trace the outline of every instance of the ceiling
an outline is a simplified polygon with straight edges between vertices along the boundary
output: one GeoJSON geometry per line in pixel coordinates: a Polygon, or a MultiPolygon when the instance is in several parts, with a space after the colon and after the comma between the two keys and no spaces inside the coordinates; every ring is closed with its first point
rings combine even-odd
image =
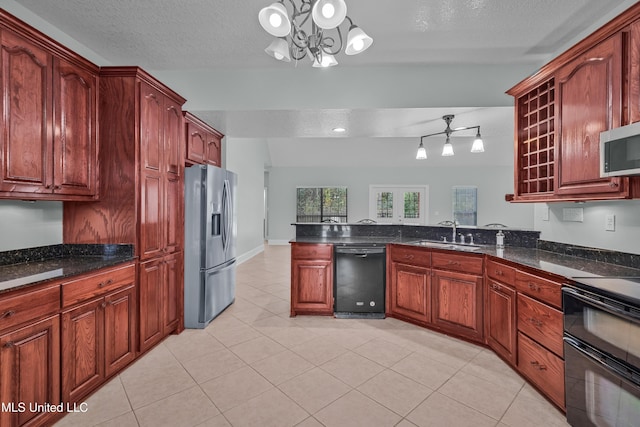
{"type": "MultiPolygon", "coordinates": [[[[635,2],[630,1],[596,0],[407,0],[384,1],[347,0],[348,16],[374,39],[372,47],[360,55],[352,56],[339,55],[336,75],[354,70],[360,74],[375,69],[399,70],[420,67],[448,67],[459,72],[474,66],[490,65],[508,68],[517,65],[531,73],[580,38],[635,2]]],[[[259,25],[257,17],[259,10],[274,0],[188,0],[183,1],[137,0],[1,0],[6,4],[18,4],[85,46],[104,60],[98,65],[138,65],[159,76],[179,69],[187,81],[190,72],[239,74],[243,72],[284,76],[281,80],[270,78],[273,87],[290,86],[291,76],[298,72],[305,77],[304,86],[323,85],[323,76],[313,74],[306,60],[298,64],[277,62],[262,51],[273,39],[259,25]]],[[[256,108],[254,100],[247,98],[241,108],[199,105],[196,113],[231,138],[266,138],[274,165],[313,165],[313,150],[319,150],[332,139],[341,138],[342,149],[352,142],[354,151],[386,141],[404,141],[416,151],[419,135],[444,130],[443,114],[457,114],[452,127],[481,125],[487,146],[494,140],[510,154],[513,131],[512,111],[507,102],[501,107],[466,103],[462,96],[453,103],[430,98],[428,107],[392,104],[384,99],[384,91],[391,92],[393,88],[376,88],[382,95],[365,107],[351,108],[344,99],[339,105],[331,106],[332,89],[340,93],[339,83],[334,83],[322,93],[329,101],[321,108],[307,108],[295,101],[308,95],[297,86],[288,95],[289,103],[283,108],[256,108]],[[299,147],[291,149],[302,137],[314,140],[299,162],[292,160],[299,147]],[[335,123],[348,128],[345,134],[337,135],[331,131],[335,123]]],[[[178,92],[189,99],[198,97],[198,89],[185,84],[178,92]]],[[[456,93],[456,82],[429,82],[446,85],[448,93],[456,93]]],[[[228,92],[241,91],[241,83],[235,83],[228,92]]],[[[513,83],[527,77],[520,70],[513,83]]],[[[477,79],[482,86],[481,76],[469,74],[468,79],[477,79]]],[[[502,94],[509,86],[499,88],[502,94]]]]}

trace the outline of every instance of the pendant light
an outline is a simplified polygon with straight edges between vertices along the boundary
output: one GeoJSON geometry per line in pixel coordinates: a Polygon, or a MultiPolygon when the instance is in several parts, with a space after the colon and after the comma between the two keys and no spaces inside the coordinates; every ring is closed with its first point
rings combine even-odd
{"type": "Polygon", "coordinates": [[[439,135],[446,135],[446,139],[442,151],[442,156],[446,157],[454,155],[454,151],[453,146],[450,140],[450,135],[455,132],[466,130],[475,129],[477,130],[475,138],[471,148],[471,153],[479,153],[484,152],[484,147],[482,138],[480,132],[480,126],[474,126],[462,127],[451,129],[450,125],[455,115],[446,115],[441,118],[446,122],[446,127],[444,131],[420,136],[420,142],[416,156],[416,158],[421,160],[427,158],[426,150],[423,144],[423,138],[439,135]]]}

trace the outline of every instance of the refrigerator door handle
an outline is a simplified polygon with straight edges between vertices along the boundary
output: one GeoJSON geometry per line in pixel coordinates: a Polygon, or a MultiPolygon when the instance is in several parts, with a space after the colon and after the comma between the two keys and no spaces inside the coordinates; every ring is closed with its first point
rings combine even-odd
{"type": "Polygon", "coordinates": [[[233,207],[231,189],[231,185],[229,180],[225,180],[226,200],[227,216],[226,220],[227,230],[227,238],[226,247],[228,248],[231,242],[233,231],[233,207]]]}
{"type": "Polygon", "coordinates": [[[224,180],[223,184],[222,199],[222,210],[223,216],[222,237],[223,251],[227,252],[231,236],[232,218],[231,212],[230,193],[230,185],[228,180],[224,180]]]}

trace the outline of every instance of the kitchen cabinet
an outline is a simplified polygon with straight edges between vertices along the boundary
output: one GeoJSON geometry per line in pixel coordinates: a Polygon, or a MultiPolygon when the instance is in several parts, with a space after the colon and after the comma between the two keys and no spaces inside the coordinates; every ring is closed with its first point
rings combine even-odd
{"type": "Polygon", "coordinates": [[[63,237],[65,243],[132,243],[139,258],[139,290],[138,294],[139,350],[145,352],[168,334],[183,330],[183,262],[178,259],[182,254],[184,235],[184,156],[183,152],[184,132],[182,109],[185,99],[138,67],[103,67],[100,72],[100,121],[110,125],[100,127],[100,138],[103,143],[100,153],[101,200],[92,204],[70,202],[64,204],[63,237]]]}
{"type": "Polygon", "coordinates": [[[62,320],[62,399],[66,402],[77,402],[108,379],[136,358],[136,308],[135,265],[129,265],[78,278],[62,284],[63,305],[62,320]]]}
{"type": "Polygon", "coordinates": [[[518,370],[534,384],[551,400],[560,407],[564,409],[564,385],[563,334],[563,319],[561,309],[561,278],[547,277],[517,269],[516,274],[517,303],[518,355],[517,364],[518,370]]]}
{"type": "Polygon", "coordinates": [[[599,135],[601,131],[640,120],[640,55],[637,50],[640,45],[639,6],[635,5],[544,66],[536,73],[516,85],[507,92],[515,98],[515,128],[514,201],[519,202],[625,199],[640,197],[640,179],[633,177],[600,178],[599,135]]]}
{"type": "Polygon", "coordinates": [[[387,314],[424,325],[430,322],[431,318],[431,255],[430,251],[420,248],[412,248],[395,245],[388,245],[388,252],[389,264],[387,286],[387,314]]]}
{"type": "Polygon", "coordinates": [[[301,314],[333,315],[334,307],[333,282],[333,245],[326,244],[291,243],[291,317],[301,314]]]}
{"type": "Polygon", "coordinates": [[[555,194],[561,196],[580,196],[591,195],[596,198],[625,198],[629,194],[622,177],[600,178],[600,132],[620,126],[622,110],[623,46],[622,34],[617,34],[592,48],[573,61],[558,70],[555,77],[557,101],[556,113],[557,117],[556,183],[555,194]]]}
{"type": "Polygon", "coordinates": [[[481,257],[440,252],[433,252],[432,257],[433,272],[432,283],[432,322],[435,327],[462,337],[477,341],[482,341],[484,335],[483,318],[483,279],[481,275],[483,262],[481,257]]]}
{"type": "Polygon", "coordinates": [[[185,152],[185,162],[190,165],[193,164],[209,164],[215,166],[221,167],[221,147],[223,135],[191,113],[184,111],[186,151],[185,152]]]}
{"type": "Polygon", "coordinates": [[[485,308],[484,316],[485,320],[485,334],[487,345],[495,352],[512,365],[516,365],[517,357],[516,345],[517,335],[516,302],[515,277],[516,271],[513,267],[488,259],[486,265],[485,308]]]}
{"type": "Polygon", "coordinates": [[[140,263],[139,287],[140,303],[140,351],[143,352],[151,348],[167,335],[176,329],[182,317],[182,309],[175,302],[181,299],[179,293],[181,289],[180,282],[182,278],[182,252],[140,263]]]}
{"type": "Polygon", "coordinates": [[[1,65],[3,102],[1,103],[3,127],[0,143],[0,197],[39,200],[94,200],[98,194],[97,156],[98,152],[97,124],[98,90],[98,67],[67,50],[25,24],[4,12],[0,12],[1,65]]]}
{"type": "Polygon", "coordinates": [[[57,405],[61,402],[60,395],[60,316],[56,314],[0,335],[0,401],[4,405],[13,405],[13,411],[0,410],[0,425],[9,427],[31,425],[46,425],[55,414],[44,411],[29,411],[30,405],[45,404],[57,405]],[[24,404],[26,410],[20,411],[19,404],[24,404]]]}

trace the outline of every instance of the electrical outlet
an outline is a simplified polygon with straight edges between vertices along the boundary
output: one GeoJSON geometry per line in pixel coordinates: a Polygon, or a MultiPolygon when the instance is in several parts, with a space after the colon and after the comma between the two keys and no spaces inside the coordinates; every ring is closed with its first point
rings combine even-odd
{"type": "Polygon", "coordinates": [[[549,221],[550,220],[549,215],[549,207],[546,205],[541,207],[541,220],[545,221],[549,221]]]}
{"type": "Polygon", "coordinates": [[[605,231],[615,231],[615,215],[613,214],[607,214],[605,217],[605,231]]]}

